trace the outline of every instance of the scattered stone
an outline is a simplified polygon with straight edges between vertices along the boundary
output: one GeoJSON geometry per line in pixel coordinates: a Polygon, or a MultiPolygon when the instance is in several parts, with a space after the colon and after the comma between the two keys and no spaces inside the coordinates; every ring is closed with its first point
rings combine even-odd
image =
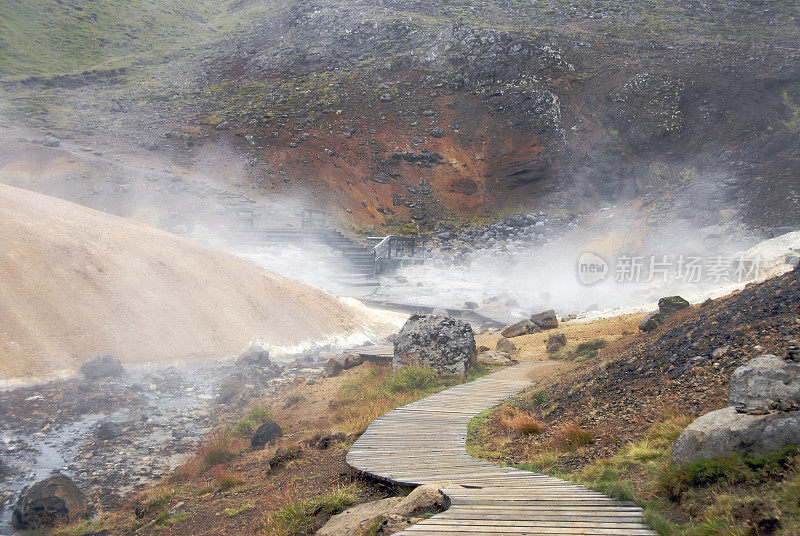
{"type": "Polygon", "coordinates": [[[511,338],[541,331],[541,329],[528,319],[524,319],[501,330],[501,335],[506,338],[511,338]]]}
{"type": "Polygon", "coordinates": [[[125,371],[119,360],[112,356],[106,354],[93,357],[88,360],[80,367],[80,371],[87,380],[93,380],[112,377],[119,377],[123,375],[125,371]]]}
{"type": "Polygon", "coordinates": [[[514,362],[507,353],[496,351],[486,351],[478,354],[478,362],[485,365],[492,365],[509,366],[515,363],[514,362]]]}
{"type": "Polygon", "coordinates": [[[94,431],[94,435],[97,439],[104,440],[111,440],[116,438],[123,434],[125,430],[122,424],[114,421],[104,421],[98,423],[94,431]]]}
{"type": "Polygon", "coordinates": [[[712,358],[717,359],[724,356],[730,349],[730,345],[725,345],[727,346],[723,346],[716,349],[712,352],[712,358]]]}
{"type": "Polygon", "coordinates": [[[235,379],[231,379],[226,381],[221,385],[217,401],[220,404],[228,404],[233,402],[245,392],[246,388],[244,383],[235,379]]]}
{"type": "Polygon", "coordinates": [[[532,315],[530,319],[535,325],[544,330],[558,328],[558,320],[556,315],[553,310],[549,310],[543,312],[532,315]]]}
{"type": "Polygon", "coordinates": [[[800,364],[788,362],[773,355],[765,355],[750,360],[734,370],[731,380],[728,404],[739,411],[749,413],[755,411],[769,411],[781,407],[781,403],[796,407],[800,406],[800,364]]]}
{"type": "Polygon", "coordinates": [[[29,530],[53,525],[57,523],[85,516],[87,512],[87,500],[81,491],[69,477],[61,474],[56,474],[46,479],[24,488],[21,493],[13,513],[12,524],[14,528],[29,530]]]}
{"type": "Polygon", "coordinates": [[[444,136],[445,132],[443,128],[436,127],[431,130],[431,135],[436,138],[441,138],[444,136]]]}
{"type": "Polygon", "coordinates": [[[546,343],[546,348],[549,353],[554,353],[566,346],[567,342],[566,335],[563,333],[553,333],[548,336],[546,343]]]}
{"type": "Polygon", "coordinates": [[[439,373],[465,374],[476,355],[476,345],[472,328],[468,322],[448,316],[433,315],[417,312],[412,315],[397,335],[394,344],[393,368],[397,370],[408,364],[420,364],[434,367],[439,373]]]}
{"type": "Polygon", "coordinates": [[[267,368],[271,366],[273,363],[271,359],[269,350],[260,343],[254,343],[237,358],[236,363],[237,366],[254,366],[267,368]]]}
{"type": "Polygon", "coordinates": [[[514,343],[507,338],[503,337],[503,338],[499,339],[496,346],[496,351],[504,352],[508,354],[512,354],[518,351],[518,349],[514,343]]]}
{"type": "Polygon", "coordinates": [[[343,370],[342,364],[334,357],[330,357],[325,365],[325,377],[332,377],[337,376],[341,374],[343,370]]]}
{"type": "Polygon", "coordinates": [[[61,140],[59,138],[52,135],[45,135],[42,142],[44,146],[49,147],[56,147],[60,146],[60,142],[61,140]]]}
{"type": "Polygon", "coordinates": [[[260,448],[270,443],[283,436],[283,432],[279,425],[272,421],[268,421],[259,426],[259,427],[251,438],[251,447],[256,448],[260,448]]]}

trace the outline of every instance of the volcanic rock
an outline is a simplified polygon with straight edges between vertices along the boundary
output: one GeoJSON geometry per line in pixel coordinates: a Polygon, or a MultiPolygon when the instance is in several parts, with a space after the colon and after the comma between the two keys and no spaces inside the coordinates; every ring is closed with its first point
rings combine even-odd
{"type": "Polygon", "coordinates": [[[124,433],[124,426],[120,423],[112,421],[104,421],[98,423],[94,431],[94,435],[97,439],[106,440],[112,440],[124,433]]]}
{"type": "Polygon", "coordinates": [[[119,360],[112,356],[104,354],[96,356],[84,362],[80,369],[80,371],[87,380],[92,380],[111,377],[119,377],[123,375],[125,371],[119,360]]]}
{"type": "Polygon", "coordinates": [[[562,333],[553,333],[548,336],[546,343],[546,348],[549,353],[554,353],[566,346],[567,342],[566,335],[562,333]]]}
{"type": "Polygon", "coordinates": [[[326,377],[332,377],[337,376],[342,373],[343,367],[341,363],[334,357],[330,357],[325,365],[325,373],[326,377]]]}
{"type": "Polygon", "coordinates": [[[673,296],[671,297],[664,297],[659,300],[658,305],[660,314],[667,316],[684,309],[690,307],[690,303],[686,300],[679,296],[673,296]]]}
{"type": "Polygon", "coordinates": [[[427,314],[418,312],[411,316],[396,337],[394,344],[393,368],[397,370],[408,364],[419,364],[431,366],[441,373],[465,374],[476,355],[476,345],[472,328],[468,322],[452,317],[427,314]]]}
{"type": "Polygon", "coordinates": [[[283,432],[279,425],[272,421],[267,421],[258,428],[251,439],[251,446],[254,448],[260,448],[274,441],[278,438],[283,436],[283,432]]]}
{"type": "Polygon", "coordinates": [[[514,363],[508,354],[500,351],[485,351],[478,354],[478,362],[485,365],[495,365],[508,366],[514,363]]]}
{"type": "Polygon", "coordinates": [[[541,329],[528,319],[524,319],[501,330],[501,335],[506,338],[511,338],[541,331],[541,329]]]}
{"type": "Polygon", "coordinates": [[[496,351],[504,352],[508,354],[512,354],[518,351],[518,349],[514,343],[507,338],[503,337],[503,338],[499,339],[496,346],[496,351]]]}
{"type": "Polygon", "coordinates": [[[656,311],[648,314],[644,318],[639,325],[639,329],[642,331],[648,332],[656,329],[662,325],[666,318],[667,317],[660,312],[656,311]]]}
{"type": "Polygon", "coordinates": [[[558,328],[558,320],[556,315],[553,310],[549,310],[543,312],[532,315],[530,320],[538,327],[544,330],[558,328]]]}
{"type": "Polygon", "coordinates": [[[246,388],[244,383],[235,379],[230,379],[223,383],[220,388],[217,402],[221,404],[227,404],[231,403],[245,392],[246,388]]]}
{"type": "Polygon", "coordinates": [[[49,147],[58,147],[60,144],[60,139],[54,136],[50,135],[45,135],[42,142],[44,146],[49,147]]]}
{"type": "Polygon", "coordinates": [[[87,502],[85,496],[70,478],[61,474],[57,474],[23,489],[13,513],[12,524],[15,528],[28,530],[53,525],[60,522],[85,516],[87,511],[87,502]]]}

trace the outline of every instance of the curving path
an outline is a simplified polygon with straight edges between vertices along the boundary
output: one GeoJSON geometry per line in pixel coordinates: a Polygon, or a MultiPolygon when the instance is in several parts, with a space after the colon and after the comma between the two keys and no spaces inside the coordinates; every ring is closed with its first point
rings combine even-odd
{"type": "Polygon", "coordinates": [[[620,502],[584,487],[544,475],[496,465],[472,458],[465,450],[468,421],[482,411],[521,391],[531,383],[526,379],[532,371],[552,365],[545,362],[524,362],[469,383],[459,385],[392,411],[375,420],[353,445],[347,456],[347,463],[355,469],[378,479],[411,486],[443,482],[442,492],[452,501],[449,509],[397,534],[442,536],[475,535],[602,535],[649,536],[656,534],[643,524],[641,510],[633,504],[620,502]]]}

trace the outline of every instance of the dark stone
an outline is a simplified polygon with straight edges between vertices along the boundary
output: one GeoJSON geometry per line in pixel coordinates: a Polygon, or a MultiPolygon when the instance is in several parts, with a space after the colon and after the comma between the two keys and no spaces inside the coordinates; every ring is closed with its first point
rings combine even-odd
{"type": "Polygon", "coordinates": [[[501,331],[501,335],[506,338],[510,338],[541,331],[541,329],[528,319],[523,319],[516,323],[506,327],[501,331]]]}
{"type": "Polygon", "coordinates": [[[532,315],[530,320],[538,327],[544,330],[549,329],[553,329],[558,327],[558,320],[554,311],[555,310],[549,310],[543,312],[532,315]]]}
{"type": "Polygon", "coordinates": [[[687,308],[690,307],[690,303],[686,300],[679,296],[673,296],[671,297],[665,297],[660,299],[658,303],[660,313],[666,316],[687,308]]]}
{"type": "Polygon", "coordinates": [[[328,377],[332,377],[340,375],[343,370],[343,366],[336,358],[332,357],[328,359],[325,365],[325,375],[328,377]]]}
{"type": "Polygon", "coordinates": [[[639,328],[642,331],[648,332],[656,329],[662,325],[666,318],[667,317],[660,312],[657,311],[649,313],[640,323],[639,328]]]}
{"type": "Polygon", "coordinates": [[[104,354],[93,357],[88,360],[80,367],[80,371],[87,380],[92,380],[111,377],[121,377],[125,372],[119,360],[109,355],[104,354]]]}
{"type": "Polygon", "coordinates": [[[308,439],[308,444],[314,448],[320,450],[326,450],[336,443],[340,443],[346,440],[347,438],[346,434],[339,432],[334,432],[327,434],[318,434],[309,440],[308,439]]]}
{"type": "Polygon", "coordinates": [[[546,348],[549,353],[554,353],[566,346],[567,342],[566,335],[562,333],[553,333],[548,336],[546,343],[546,348]]]}
{"type": "Polygon", "coordinates": [[[516,353],[518,349],[514,343],[507,338],[503,337],[504,338],[499,339],[496,346],[496,350],[502,352],[510,354],[516,353]]]}
{"type": "Polygon", "coordinates": [[[279,425],[272,421],[268,421],[261,425],[254,434],[251,439],[251,446],[254,448],[260,448],[270,443],[283,436],[283,432],[279,425]]]}
{"type": "Polygon", "coordinates": [[[473,362],[477,353],[473,330],[468,322],[448,316],[433,315],[417,312],[412,315],[397,335],[394,344],[393,368],[397,370],[408,364],[417,364],[431,366],[441,373],[465,374],[473,362]]]}
{"type": "Polygon", "coordinates": [[[70,478],[61,474],[57,474],[23,489],[13,513],[12,526],[18,529],[34,529],[53,525],[57,523],[85,516],[87,512],[87,502],[85,496],[70,478]]]}
{"type": "Polygon", "coordinates": [[[98,424],[94,431],[94,435],[97,439],[106,440],[112,440],[124,433],[124,428],[121,423],[110,421],[98,422],[98,424]]]}

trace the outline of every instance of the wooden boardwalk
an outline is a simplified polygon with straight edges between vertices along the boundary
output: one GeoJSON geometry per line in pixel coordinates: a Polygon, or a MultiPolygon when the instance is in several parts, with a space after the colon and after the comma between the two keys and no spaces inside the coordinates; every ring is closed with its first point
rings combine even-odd
{"type": "Polygon", "coordinates": [[[459,385],[389,412],[373,422],[362,436],[354,443],[347,456],[348,465],[377,479],[413,486],[442,482],[442,491],[452,502],[449,509],[397,534],[410,536],[509,535],[589,535],[648,536],[656,534],[642,523],[642,512],[636,505],[617,501],[585,487],[544,475],[496,465],[475,459],[466,453],[465,446],[468,422],[483,410],[496,405],[527,387],[529,373],[538,367],[549,367],[546,362],[525,362],[469,383],[459,385]]]}

